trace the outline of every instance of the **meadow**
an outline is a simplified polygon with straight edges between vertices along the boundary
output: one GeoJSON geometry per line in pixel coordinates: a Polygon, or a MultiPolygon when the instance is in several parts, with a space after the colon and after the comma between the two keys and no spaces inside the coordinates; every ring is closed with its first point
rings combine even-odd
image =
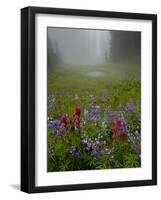
{"type": "Polygon", "coordinates": [[[111,65],[79,66],[69,65],[55,66],[53,70],[48,69],[48,129],[47,133],[48,149],[48,158],[47,162],[48,166],[48,172],[59,171],[87,170],[102,169],[129,168],[141,167],[141,92],[140,67],[134,64],[130,64],[131,66],[128,64],[111,65]]]}

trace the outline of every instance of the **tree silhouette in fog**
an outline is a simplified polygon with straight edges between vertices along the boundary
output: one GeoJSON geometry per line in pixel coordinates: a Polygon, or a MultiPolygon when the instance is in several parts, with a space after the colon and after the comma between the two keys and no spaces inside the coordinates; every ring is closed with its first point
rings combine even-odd
{"type": "Polygon", "coordinates": [[[118,62],[122,62],[134,60],[140,63],[141,45],[141,34],[140,32],[124,31],[111,31],[111,46],[110,44],[111,52],[111,56],[110,54],[111,61],[118,62]]]}
{"type": "Polygon", "coordinates": [[[47,38],[47,63],[49,68],[52,68],[53,65],[58,65],[62,63],[61,53],[60,52],[58,43],[55,39],[54,42],[54,44],[52,44],[52,42],[49,36],[47,38]]]}

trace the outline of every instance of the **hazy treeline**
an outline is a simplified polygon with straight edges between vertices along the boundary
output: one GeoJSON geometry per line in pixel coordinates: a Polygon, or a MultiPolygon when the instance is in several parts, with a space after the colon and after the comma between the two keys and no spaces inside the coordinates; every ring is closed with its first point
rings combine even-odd
{"type": "Polygon", "coordinates": [[[111,47],[110,45],[111,50],[110,59],[113,61],[127,61],[130,59],[134,60],[137,62],[141,61],[140,60],[141,52],[141,34],[140,32],[122,31],[111,31],[112,38],[111,41],[111,47]]]}
{"type": "Polygon", "coordinates": [[[59,28],[48,28],[47,35],[47,50],[48,66],[50,67],[61,64],[87,65],[91,65],[111,63],[125,62],[130,61],[140,63],[141,49],[141,32],[122,31],[94,30],[79,29],[59,28]]]}

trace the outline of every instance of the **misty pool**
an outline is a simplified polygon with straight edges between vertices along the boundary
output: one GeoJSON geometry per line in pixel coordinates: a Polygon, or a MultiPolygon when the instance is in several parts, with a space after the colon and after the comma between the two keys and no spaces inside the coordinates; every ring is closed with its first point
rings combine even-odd
{"type": "Polygon", "coordinates": [[[93,71],[91,72],[87,72],[86,74],[87,76],[98,77],[105,76],[105,73],[100,71],[93,71]]]}

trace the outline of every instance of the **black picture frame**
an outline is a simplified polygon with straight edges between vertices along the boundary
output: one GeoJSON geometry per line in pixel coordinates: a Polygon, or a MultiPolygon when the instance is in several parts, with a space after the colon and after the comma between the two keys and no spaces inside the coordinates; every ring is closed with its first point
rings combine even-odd
{"type": "Polygon", "coordinates": [[[75,190],[95,189],[108,188],[125,187],[138,186],[157,185],[157,15],[151,14],[128,13],[103,11],[87,10],[64,9],[56,8],[34,7],[27,7],[21,9],[21,190],[28,193],[49,192],[75,190]],[[129,181],[117,182],[110,182],[82,184],[70,185],[48,186],[36,187],[35,184],[35,117],[35,51],[35,14],[55,14],[77,16],[83,16],[111,18],[133,19],[146,20],[152,20],[152,179],[148,180],[129,181]]]}

